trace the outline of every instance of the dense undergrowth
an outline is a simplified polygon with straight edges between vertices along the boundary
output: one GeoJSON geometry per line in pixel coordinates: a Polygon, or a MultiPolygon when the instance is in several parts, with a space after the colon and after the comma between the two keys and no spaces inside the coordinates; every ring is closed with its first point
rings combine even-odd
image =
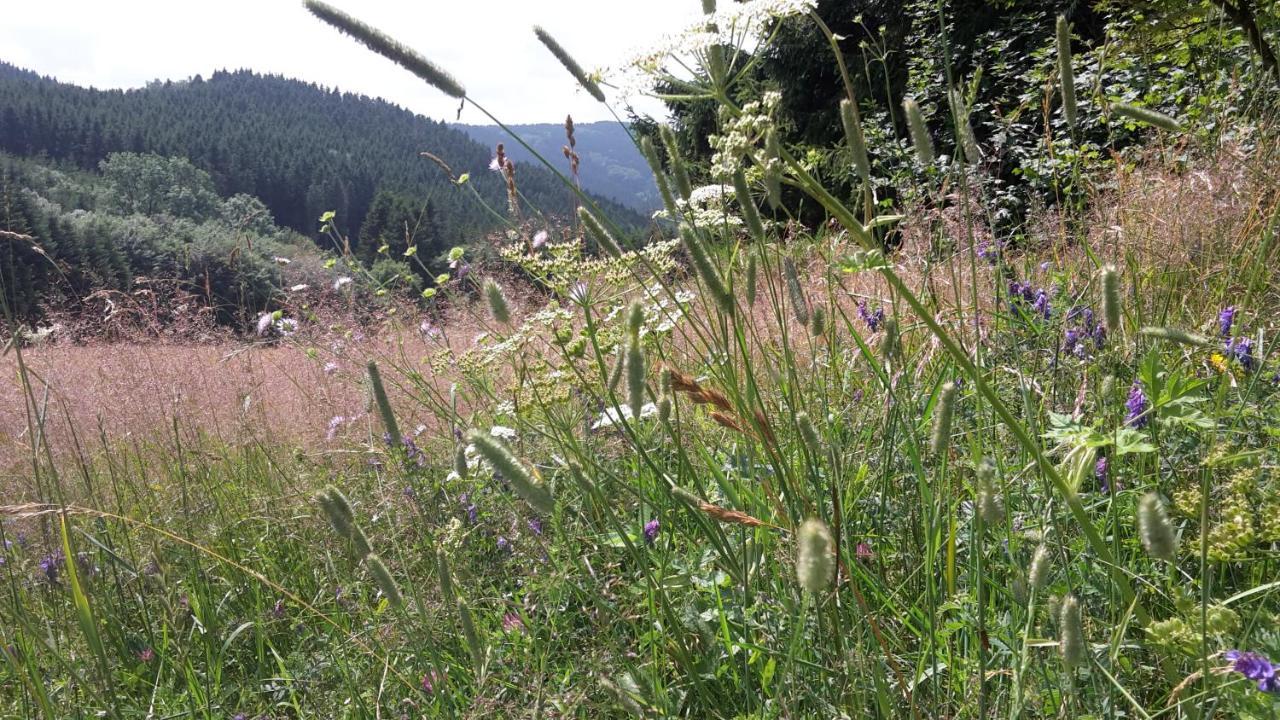
{"type": "MultiPolygon", "coordinates": [[[[5,507],[0,636],[5,645],[0,704],[15,716],[225,717],[1275,717],[1280,708],[1272,659],[1280,659],[1280,485],[1275,476],[1280,362],[1272,355],[1278,189],[1270,172],[1280,145],[1266,119],[1244,118],[1228,142],[1206,143],[1171,117],[1122,108],[1153,142],[1114,160],[1087,200],[1035,215],[1015,244],[996,231],[982,183],[962,160],[980,138],[917,133],[923,205],[902,218],[877,217],[826,192],[796,150],[776,143],[769,96],[738,108],[722,92],[733,72],[718,43],[696,54],[710,73],[686,81],[722,103],[715,190],[690,186],[675,143],[661,177],[673,239],[630,250],[584,202],[581,231],[539,240],[514,221],[502,257],[550,301],[527,309],[510,301],[516,279],[476,278],[484,300],[465,307],[475,338],[459,347],[448,324],[423,330],[440,352],[390,345],[368,366],[366,412],[353,420],[367,441],[320,455],[265,439],[228,445],[178,432],[162,443],[120,442],[91,430],[57,455],[40,429],[51,412],[38,378],[17,361],[30,416],[30,468],[5,507]],[[816,230],[786,220],[780,189],[804,193],[833,219],[816,230]],[[893,225],[899,247],[886,254],[878,233],[893,225]],[[940,164],[933,143],[952,145],[955,162],[940,164]]],[[[312,11],[447,89],[440,70],[316,2],[312,11]]],[[[315,362],[365,363],[339,343],[314,343],[315,362]]],[[[849,117],[849,146],[858,146],[858,118],[849,117]]]]}

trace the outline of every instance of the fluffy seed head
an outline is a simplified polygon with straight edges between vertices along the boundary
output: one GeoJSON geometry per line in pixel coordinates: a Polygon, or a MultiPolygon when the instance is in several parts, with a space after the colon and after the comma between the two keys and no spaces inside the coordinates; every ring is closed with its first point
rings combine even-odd
{"type": "Polygon", "coordinates": [[[378,587],[382,592],[385,598],[394,606],[400,606],[403,601],[398,586],[384,562],[377,554],[369,554],[364,559],[365,564],[378,587]]]}
{"type": "Polygon", "coordinates": [[[1086,652],[1085,641],[1083,632],[1082,611],[1079,601],[1073,596],[1068,596],[1063,600],[1059,612],[1059,643],[1063,660],[1068,669],[1077,667],[1084,663],[1086,652]]]}
{"type": "Polygon", "coordinates": [[[675,220],[679,218],[678,207],[672,194],[667,177],[655,148],[650,138],[646,136],[641,138],[640,147],[642,153],[650,167],[669,218],[675,220]]]}
{"type": "Polygon", "coordinates": [[[870,183],[870,164],[859,115],[855,104],[846,98],[841,101],[840,107],[841,117],[849,147],[852,152],[855,169],[864,183],[870,183]]]}
{"type": "Polygon", "coordinates": [[[781,194],[782,166],[781,147],[776,128],[772,127],[766,132],[765,147],[765,154],[767,161],[765,166],[764,179],[769,204],[775,211],[780,208],[782,203],[781,194]]]}
{"type": "Polygon", "coordinates": [[[659,133],[668,157],[668,161],[676,184],[676,188],[682,198],[687,201],[691,197],[692,187],[686,164],[681,155],[677,138],[671,127],[665,124],[659,124],[659,133]]]}
{"type": "Polygon", "coordinates": [[[735,194],[742,212],[744,221],[751,235],[757,242],[762,243],[766,241],[763,225],[757,208],[753,199],[742,167],[738,167],[734,173],[733,179],[735,194]]]}
{"type": "Polygon", "coordinates": [[[590,211],[584,206],[578,206],[578,216],[583,226],[591,237],[602,250],[613,258],[619,258],[622,254],[621,247],[613,237],[590,211]]]}
{"type": "Polygon", "coordinates": [[[645,382],[645,358],[637,335],[633,333],[628,346],[627,356],[628,396],[633,418],[639,419],[644,402],[645,382]]]}
{"type": "Polygon", "coordinates": [[[576,61],[546,30],[539,26],[534,26],[534,32],[540,42],[546,47],[585,90],[596,100],[603,103],[606,99],[598,84],[586,74],[576,61]]]}
{"type": "Polygon", "coordinates": [[[989,462],[985,461],[978,467],[977,478],[977,511],[984,524],[989,527],[997,525],[1005,517],[1001,497],[996,487],[996,474],[994,466],[989,462]]]}
{"type": "Polygon", "coordinates": [[[1121,313],[1119,279],[1119,273],[1114,266],[1109,265],[1103,268],[1102,275],[1104,317],[1108,334],[1114,334],[1119,332],[1121,320],[1121,313]]]}
{"type": "Polygon", "coordinates": [[[689,255],[697,275],[707,287],[708,291],[725,313],[730,315],[733,311],[733,298],[711,261],[697,231],[689,225],[681,225],[680,232],[682,243],[689,255]]]}
{"type": "Polygon", "coordinates": [[[490,312],[494,320],[502,324],[509,324],[511,319],[509,306],[501,287],[491,279],[486,279],[483,289],[490,312]]]}
{"type": "Polygon", "coordinates": [[[1073,65],[1072,60],[1070,27],[1065,17],[1060,15],[1057,19],[1056,29],[1057,41],[1057,54],[1058,68],[1063,97],[1063,111],[1069,125],[1074,129],[1076,125],[1077,109],[1073,65]]]}
{"type": "Polygon", "coordinates": [[[1028,571],[1028,584],[1037,591],[1044,589],[1048,584],[1051,559],[1048,547],[1042,544],[1037,547],[1033,555],[1028,571]]]}
{"type": "Polygon", "coordinates": [[[811,333],[816,337],[820,337],[825,333],[826,327],[826,308],[822,305],[816,305],[812,311],[810,325],[811,333]]]}
{"type": "Polygon", "coordinates": [[[463,634],[477,671],[480,667],[484,656],[480,640],[474,624],[473,617],[469,608],[460,596],[455,601],[463,634]]]}
{"type": "Polygon", "coordinates": [[[1172,562],[1176,554],[1177,545],[1175,533],[1171,522],[1167,515],[1162,502],[1155,492],[1146,494],[1141,500],[1138,509],[1138,529],[1143,546],[1152,557],[1172,562]]]}
{"type": "Polygon", "coordinates": [[[757,275],[758,271],[756,254],[753,252],[748,254],[747,259],[746,282],[746,299],[749,306],[754,306],[757,293],[757,275]]]}
{"type": "Polygon", "coordinates": [[[982,153],[971,125],[968,109],[961,92],[953,89],[949,94],[949,99],[956,128],[959,144],[967,161],[974,164],[980,163],[982,159],[982,153]]]}
{"type": "Polygon", "coordinates": [[[931,165],[934,160],[934,149],[924,117],[918,104],[913,98],[908,97],[903,100],[903,107],[906,114],[913,143],[919,162],[923,165],[931,165]]]}
{"type": "Polygon", "coordinates": [[[808,303],[799,280],[797,268],[792,258],[785,258],[783,262],[784,277],[786,282],[795,319],[802,325],[808,325],[809,313],[808,303]]]}
{"type": "Polygon", "coordinates": [[[349,537],[352,519],[348,514],[343,513],[339,506],[334,500],[330,492],[333,488],[329,486],[317,493],[315,498],[320,507],[336,533],[342,537],[349,537]]]}
{"type": "Polygon", "coordinates": [[[1138,122],[1154,126],[1172,133],[1180,133],[1183,129],[1182,125],[1175,119],[1167,115],[1151,109],[1139,107],[1123,103],[1114,103],[1111,107],[1116,114],[1138,122]]]}
{"type": "Polygon", "coordinates": [[[803,440],[808,447],[809,451],[815,455],[820,455],[822,446],[817,432],[812,420],[807,412],[801,411],[795,415],[796,422],[803,440]]]}
{"type": "Polygon", "coordinates": [[[931,453],[939,457],[945,454],[949,446],[952,420],[956,403],[957,387],[954,382],[948,382],[942,386],[937,403],[934,410],[934,424],[930,444],[931,453]]]}
{"type": "Polygon", "coordinates": [[[468,477],[469,470],[464,446],[460,444],[455,448],[454,463],[454,471],[458,474],[459,478],[464,479],[468,477]]]}
{"type": "Polygon", "coordinates": [[[313,15],[362,43],[375,52],[395,62],[446,94],[459,99],[466,97],[466,91],[454,78],[421,55],[378,30],[319,0],[306,0],[305,6],[313,15]]]}
{"type": "Polygon", "coordinates": [[[835,566],[833,537],[824,522],[816,518],[811,518],[801,525],[797,534],[797,575],[800,585],[811,593],[818,594],[825,590],[830,584],[835,566]]]}
{"type": "Polygon", "coordinates": [[[393,443],[401,442],[401,435],[387,394],[381,379],[379,369],[374,361],[369,361],[367,365],[367,374],[370,387],[378,411],[386,432],[393,443]]]}
{"type": "Polygon", "coordinates": [[[551,516],[554,511],[554,502],[552,496],[541,484],[536,482],[528,469],[499,441],[491,435],[477,430],[471,430],[467,439],[475,446],[478,453],[504,476],[513,488],[533,509],[546,516],[551,516]]]}

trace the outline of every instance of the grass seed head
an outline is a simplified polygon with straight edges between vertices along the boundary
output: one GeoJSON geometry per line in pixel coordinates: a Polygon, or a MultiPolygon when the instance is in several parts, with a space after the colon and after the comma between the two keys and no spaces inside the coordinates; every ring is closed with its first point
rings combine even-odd
{"type": "Polygon", "coordinates": [[[932,164],[935,157],[933,144],[922,112],[917,102],[912,97],[908,97],[903,100],[903,107],[907,117],[910,132],[918,160],[923,165],[927,166],[932,164]]]}
{"type": "Polygon", "coordinates": [[[863,131],[856,107],[852,101],[846,99],[841,101],[840,107],[841,117],[849,147],[853,155],[853,160],[856,171],[864,184],[869,184],[871,180],[870,164],[863,131]]]}
{"type": "Polygon", "coordinates": [[[606,98],[596,81],[591,78],[568,52],[546,30],[539,26],[534,26],[534,32],[539,41],[546,47],[575,79],[593,98],[602,103],[606,102],[606,98]]]}
{"type": "Polygon", "coordinates": [[[370,49],[400,65],[421,79],[450,96],[461,99],[466,97],[466,91],[452,76],[418,53],[380,31],[319,0],[307,0],[304,4],[307,10],[318,18],[365,45],[370,49]]]}
{"type": "Polygon", "coordinates": [[[398,586],[384,562],[377,554],[369,554],[364,559],[365,564],[378,587],[386,598],[393,606],[400,607],[403,601],[398,586]]]}
{"type": "Polygon", "coordinates": [[[934,422],[930,445],[931,452],[938,458],[946,454],[950,442],[952,419],[954,412],[958,390],[955,382],[948,382],[942,386],[938,400],[934,410],[934,422]]]}
{"type": "Polygon", "coordinates": [[[1057,19],[1056,30],[1058,68],[1063,98],[1063,111],[1069,125],[1073,130],[1076,126],[1077,107],[1071,46],[1071,35],[1069,23],[1065,17],[1060,15],[1057,19]]]}
{"type": "Polygon", "coordinates": [[[511,485],[515,492],[535,510],[546,516],[551,516],[554,512],[554,502],[552,496],[540,483],[536,482],[529,470],[498,440],[491,435],[477,430],[471,430],[468,435],[468,439],[476,448],[477,452],[497,470],[511,485]]]}
{"type": "Polygon", "coordinates": [[[1034,552],[1028,571],[1028,584],[1037,591],[1042,590],[1047,586],[1051,567],[1051,557],[1047,546],[1040,544],[1034,552]]]}
{"type": "Polygon", "coordinates": [[[659,134],[664,146],[676,185],[677,190],[682,198],[687,201],[690,197],[692,192],[692,186],[687,167],[680,152],[677,137],[671,127],[666,124],[659,124],[659,134]]]}
{"type": "Polygon", "coordinates": [[[816,518],[810,518],[801,525],[797,533],[797,577],[801,586],[810,593],[819,594],[829,586],[833,576],[835,564],[833,538],[825,523],[816,518]]]}
{"type": "Polygon", "coordinates": [[[809,320],[809,310],[808,303],[798,276],[798,270],[792,258],[784,258],[783,265],[784,278],[787,286],[795,319],[802,325],[807,325],[809,320]]]}
{"type": "Polygon", "coordinates": [[[486,279],[483,286],[484,293],[492,318],[502,324],[509,324],[511,320],[510,309],[501,287],[493,279],[486,279]]]}
{"type": "Polygon", "coordinates": [[[1143,496],[1139,503],[1137,516],[1139,533],[1143,546],[1152,557],[1170,562],[1175,558],[1177,547],[1176,536],[1171,522],[1158,495],[1152,491],[1143,496]]]}
{"type": "Polygon", "coordinates": [[[1064,663],[1068,669],[1077,668],[1085,662],[1086,648],[1083,627],[1082,611],[1080,603],[1074,596],[1068,596],[1062,601],[1059,611],[1059,639],[1060,649],[1064,663]]]}
{"type": "Polygon", "coordinates": [[[622,249],[616,240],[604,227],[602,223],[584,206],[579,206],[577,213],[583,226],[591,237],[604,252],[615,259],[621,257],[622,249]]]}
{"type": "Polygon", "coordinates": [[[1106,323],[1106,329],[1109,334],[1115,334],[1119,332],[1121,321],[1121,312],[1119,278],[1119,273],[1114,266],[1109,265],[1103,268],[1102,275],[1104,319],[1106,323]]]}

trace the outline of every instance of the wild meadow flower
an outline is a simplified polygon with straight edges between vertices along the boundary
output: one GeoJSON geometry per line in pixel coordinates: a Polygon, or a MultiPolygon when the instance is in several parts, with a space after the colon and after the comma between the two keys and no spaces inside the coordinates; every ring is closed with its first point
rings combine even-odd
{"type": "Polygon", "coordinates": [[[503,615],[502,624],[504,632],[511,633],[523,633],[525,629],[524,622],[518,613],[508,612],[503,615]]]}
{"type": "Polygon", "coordinates": [[[860,317],[871,332],[876,332],[882,324],[885,318],[885,313],[883,308],[878,308],[873,312],[869,311],[867,304],[865,299],[858,301],[857,311],[860,317]]]}
{"type": "Polygon", "coordinates": [[[1253,343],[1251,338],[1245,337],[1229,339],[1224,345],[1226,355],[1233,358],[1245,369],[1250,371],[1253,367],[1255,362],[1255,358],[1253,354],[1253,343]]]}
{"type": "Polygon", "coordinates": [[[328,423],[326,435],[326,440],[330,441],[334,440],[339,429],[346,420],[347,418],[341,415],[333,416],[328,423]]]}
{"type": "Polygon", "coordinates": [[[870,544],[866,542],[859,542],[855,548],[855,557],[858,561],[865,562],[870,562],[874,560],[874,553],[870,544]]]}
{"type": "Polygon", "coordinates": [[[1150,421],[1150,416],[1148,412],[1150,405],[1148,398],[1140,383],[1135,382],[1132,386],[1126,402],[1127,415],[1125,424],[1134,429],[1143,429],[1150,421]]]}
{"type": "Polygon", "coordinates": [[[284,599],[277,599],[273,606],[272,610],[270,612],[271,617],[275,619],[283,619],[286,613],[284,599]]]}
{"type": "Polygon", "coordinates": [[[1244,652],[1237,650],[1229,650],[1222,656],[1232,663],[1232,670],[1257,683],[1258,690],[1267,693],[1280,694],[1280,673],[1277,672],[1276,665],[1266,657],[1256,652],[1244,652]]]}
{"type": "Polygon", "coordinates": [[[1100,456],[1095,464],[1094,472],[1101,492],[1106,493],[1110,493],[1109,474],[1109,462],[1107,456],[1100,456]]]}
{"type": "Polygon", "coordinates": [[[138,653],[138,660],[144,663],[149,663],[154,659],[155,655],[154,650],[150,647],[146,647],[138,653]]]}
{"type": "Polygon", "coordinates": [[[531,532],[532,532],[536,535],[541,536],[543,532],[543,524],[540,518],[535,517],[529,519],[527,522],[527,526],[531,532]]]}
{"type": "Polygon", "coordinates": [[[1224,337],[1229,337],[1233,326],[1235,316],[1237,311],[1235,306],[1231,305],[1223,309],[1219,314],[1218,318],[1220,334],[1224,337]]]}
{"type": "Polygon", "coordinates": [[[504,552],[510,549],[510,541],[504,536],[499,536],[496,541],[496,546],[498,550],[504,552]]]}
{"type": "Polygon", "coordinates": [[[38,561],[38,566],[43,576],[43,580],[50,584],[55,584],[58,582],[61,569],[64,564],[64,559],[60,550],[54,552],[43,557],[38,561]]]}
{"type": "Polygon", "coordinates": [[[997,262],[999,257],[999,253],[995,244],[991,240],[984,239],[979,245],[977,249],[977,257],[994,266],[997,262]]]}
{"type": "Polygon", "coordinates": [[[643,535],[646,543],[651,545],[655,542],[660,530],[660,522],[655,518],[646,523],[643,528],[643,535]]]}
{"type": "Polygon", "coordinates": [[[431,669],[422,676],[421,685],[424,692],[428,694],[433,694],[438,687],[442,685],[447,676],[437,670],[431,669]]]}

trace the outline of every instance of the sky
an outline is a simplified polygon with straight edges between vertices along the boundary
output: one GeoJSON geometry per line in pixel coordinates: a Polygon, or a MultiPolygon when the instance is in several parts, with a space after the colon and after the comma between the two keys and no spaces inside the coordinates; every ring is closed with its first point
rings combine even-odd
{"type": "MultiPolygon", "coordinates": [[[[437,120],[455,121],[459,103],[311,16],[297,0],[0,0],[0,60],[75,84],[103,88],[138,88],[153,80],[178,80],[219,70],[248,68],[385,99],[437,120]]],[[[465,86],[469,95],[505,123],[562,122],[568,113],[578,122],[611,119],[608,109],[591,99],[535,38],[531,26],[541,24],[588,70],[618,64],[628,56],[699,18],[700,0],[329,0],[333,5],[390,34],[445,69],[465,86]]],[[[468,106],[460,121],[488,125],[489,120],[468,106]]],[[[650,101],[635,105],[642,112],[661,116],[661,103],[650,101]]]]}

